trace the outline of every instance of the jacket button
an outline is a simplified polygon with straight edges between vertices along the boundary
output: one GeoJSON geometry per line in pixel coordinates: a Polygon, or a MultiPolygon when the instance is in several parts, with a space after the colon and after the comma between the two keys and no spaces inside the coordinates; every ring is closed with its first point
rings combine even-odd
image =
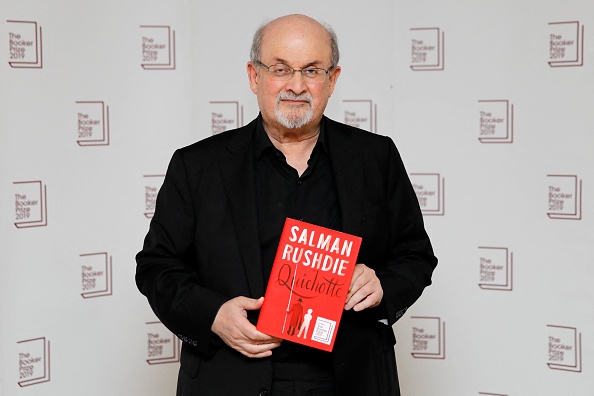
{"type": "Polygon", "coordinates": [[[269,393],[267,389],[264,389],[260,390],[259,396],[267,396],[269,393]]]}

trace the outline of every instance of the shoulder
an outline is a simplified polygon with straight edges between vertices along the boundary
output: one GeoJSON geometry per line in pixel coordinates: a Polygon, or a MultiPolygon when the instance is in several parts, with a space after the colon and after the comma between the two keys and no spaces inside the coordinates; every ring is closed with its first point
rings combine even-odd
{"type": "Polygon", "coordinates": [[[393,140],[387,136],[380,135],[324,117],[325,126],[325,130],[330,140],[339,141],[341,146],[347,146],[361,153],[367,152],[378,155],[386,155],[393,151],[395,147],[393,140]]]}
{"type": "Polygon", "coordinates": [[[233,153],[247,149],[251,146],[253,132],[256,126],[256,119],[245,126],[220,133],[203,139],[188,146],[178,149],[175,153],[190,161],[211,162],[228,153],[233,153]]]}

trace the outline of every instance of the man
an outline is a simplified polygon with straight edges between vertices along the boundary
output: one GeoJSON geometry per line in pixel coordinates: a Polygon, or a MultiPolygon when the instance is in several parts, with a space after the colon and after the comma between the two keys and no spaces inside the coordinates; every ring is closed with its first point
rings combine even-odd
{"type": "Polygon", "coordinates": [[[301,322],[303,314],[303,307],[301,303],[303,299],[299,298],[297,302],[293,304],[292,308],[286,314],[290,314],[290,318],[289,325],[287,330],[287,334],[294,335],[296,330],[298,330],[301,325],[301,322]]]}
{"type": "Polygon", "coordinates": [[[322,116],[339,76],[338,49],[333,31],[304,15],[289,15],[273,21],[257,30],[247,68],[250,86],[258,101],[261,115],[247,126],[214,136],[175,152],[171,161],[143,249],[137,256],[137,284],[160,320],[183,340],[177,395],[187,396],[200,395],[399,395],[394,352],[395,337],[391,326],[431,282],[431,274],[437,262],[427,237],[416,197],[392,140],[338,123],[322,116]],[[291,217],[357,235],[363,240],[332,354],[281,340],[259,332],[255,325],[285,217],[291,217]]]}

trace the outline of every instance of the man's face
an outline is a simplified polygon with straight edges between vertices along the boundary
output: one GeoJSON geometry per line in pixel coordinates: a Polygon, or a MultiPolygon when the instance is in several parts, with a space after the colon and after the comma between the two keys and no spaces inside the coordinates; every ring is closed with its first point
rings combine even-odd
{"type": "MultiPolygon", "coordinates": [[[[251,89],[257,95],[259,107],[263,117],[265,124],[279,128],[294,129],[318,125],[331,95],[340,72],[340,67],[335,68],[323,81],[317,82],[306,81],[299,72],[295,72],[291,79],[286,81],[274,81],[263,66],[257,71],[257,66],[249,63],[248,68],[251,89]]],[[[308,67],[318,67],[328,70],[331,65],[331,49],[327,33],[323,27],[313,20],[301,17],[286,17],[278,20],[269,25],[264,34],[261,47],[261,62],[268,66],[281,63],[298,70],[308,67]]]]}

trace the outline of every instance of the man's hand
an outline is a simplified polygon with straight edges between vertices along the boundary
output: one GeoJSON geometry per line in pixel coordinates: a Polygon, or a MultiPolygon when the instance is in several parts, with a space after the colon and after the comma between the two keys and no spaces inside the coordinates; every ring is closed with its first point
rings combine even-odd
{"type": "Polygon", "coordinates": [[[241,296],[232,299],[224,303],[219,310],[212,325],[211,330],[221,338],[227,345],[248,357],[255,358],[260,358],[272,355],[272,350],[280,345],[281,340],[275,337],[272,337],[258,331],[247,319],[247,310],[256,310],[261,308],[264,298],[262,297],[257,300],[241,296]]]}
{"type": "Polygon", "coordinates": [[[345,305],[345,310],[353,309],[353,310],[358,312],[367,308],[372,308],[379,305],[383,297],[383,290],[380,281],[376,275],[374,270],[363,264],[357,264],[355,267],[345,305]]]}

